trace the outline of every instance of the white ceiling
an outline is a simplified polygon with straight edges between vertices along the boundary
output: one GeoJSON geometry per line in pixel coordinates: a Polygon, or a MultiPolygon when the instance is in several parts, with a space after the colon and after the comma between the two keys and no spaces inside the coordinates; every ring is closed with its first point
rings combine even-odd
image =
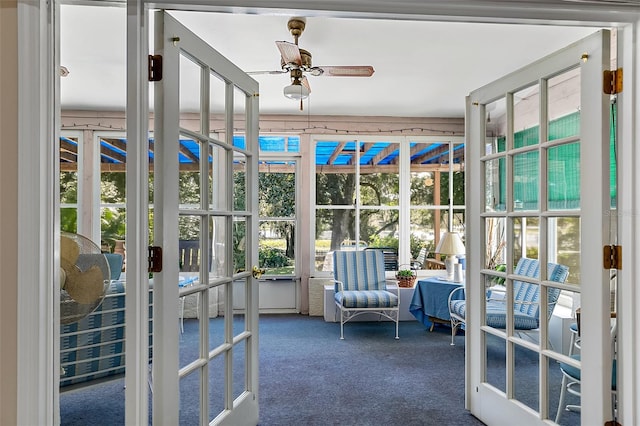
{"type": "MultiPolygon", "coordinates": [[[[424,117],[462,117],[464,113],[464,98],[471,91],[593,32],[595,28],[521,25],[453,23],[314,17],[309,17],[299,45],[313,53],[313,65],[372,65],[376,71],[371,78],[322,77],[308,76],[313,91],[303,112],[299,112],[299,103],[283,98],[282,89],[289,81],[287,74],[253,76],[260,84],[260,111],[267,114],[360,115],[424,117]]],[[[61,64],[69,69],[69,75],[61,80],[61,102],[64,109],[84,109],[123,110],[126,98],[125,61],[125,8],[63,6],[61,17],[61,64]]],[[[180,21],[245,71],[280,69],[280,58],[274,40],[293,41],[287,29],[288,15],[242,15],[225,13],[181,12],[174,14],[180,21]]]]}

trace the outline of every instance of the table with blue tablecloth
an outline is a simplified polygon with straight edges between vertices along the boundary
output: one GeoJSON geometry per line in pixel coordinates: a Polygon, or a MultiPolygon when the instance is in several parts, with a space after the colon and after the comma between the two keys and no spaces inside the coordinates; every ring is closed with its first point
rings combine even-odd
{"type": "MultiPolygon", "coordinates": [[[[448,306],[448,299],[451,292],[455,289],[464,285],[464,282],[457,282],[447,281],[445,277],[434,277],[426,279],[421,279],[417,281],[409,309],[410,313],[426,326],[432,331],[435,323],[450,324],[450,318],[448,306]]],[[[456,298],[462,298],[464,293],[460,291],[453,295],[456,298]]]]}

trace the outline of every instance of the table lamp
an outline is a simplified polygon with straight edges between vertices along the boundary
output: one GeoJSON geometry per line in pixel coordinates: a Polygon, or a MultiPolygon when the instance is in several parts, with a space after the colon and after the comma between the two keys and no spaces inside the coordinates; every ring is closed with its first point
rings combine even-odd
{"type": "Polygon", "coordinates": [[[465,254],[465,247],[458,232],[448,232],[443,235],[435,251],[437,253],[447,255],[445,261],[445,265],[447,273],[447,280],[452,281],[454,280],[454,265],[458,263],[456,255],[465,254]]]}

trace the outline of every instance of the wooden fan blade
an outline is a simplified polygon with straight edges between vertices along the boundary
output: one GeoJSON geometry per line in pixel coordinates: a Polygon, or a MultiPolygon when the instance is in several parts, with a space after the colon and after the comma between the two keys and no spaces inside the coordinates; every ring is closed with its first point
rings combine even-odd
{"type": "Polygon", "coordinates": [[[250,71],[246,72],[246,74],[251,75],[271,75],[288,73],[288,71],[286,70],[274,70],[272,71],[250,71]]]}
{"type": "Polygon", "coordinates": [[[373,75],[374,71],[373,66],[320,66],[316,68],[319,68],[323,70],[322,76],[334,76],[357,77],[369,77],[373,75]]]}
{"type": "Polygon", "coordinates": [[[289,42],[283,41],[276,41],[276,45],[280,51],[284,64],[293,63],[300,66],[302,62],[300,51],[297,45],[289,42]]]}
{"type": "Polygon", "coordinates": [[[309,93],[311,93],[311,88],[308,80],[305,75],[300,79],[300,83],[305,87],[308,89],[309,93]]]}

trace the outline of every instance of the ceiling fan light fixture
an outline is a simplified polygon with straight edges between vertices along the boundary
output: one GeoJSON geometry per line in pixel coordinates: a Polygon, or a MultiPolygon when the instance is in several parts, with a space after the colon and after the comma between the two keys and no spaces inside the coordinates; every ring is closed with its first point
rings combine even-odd
{"type": "Polygon", "coordinates": [[[298,82],[294,82],[294,83],[290,85],[285,87],[283,91],[285,97],[294,100],[299,100],[306,99],[309,95],[310,92],[309,89],[298,82]]]}

